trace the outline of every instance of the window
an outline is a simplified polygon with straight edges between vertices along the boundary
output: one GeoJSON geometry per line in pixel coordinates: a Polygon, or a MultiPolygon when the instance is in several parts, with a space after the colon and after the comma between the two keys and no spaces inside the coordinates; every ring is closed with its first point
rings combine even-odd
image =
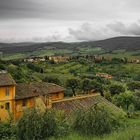
{"type": "Polygon", "coordinates": [[[10,91],[9,88],[10,87],[6,87],[5,95],[8,96],[10,95],[10,92],[8,91],[10,91]]]}
{"type": "Polygon", "coordinates": [[[5,109],[8,110],[10,109],[10,103],[7,102],[5,105],[5,109]]]}
{"type": "Polygon", "coordinates": [[[2,105],[1,104],[0,109],[4,109],[4,106],[2,105]]]}
{"type": "Polygon", "coordinates": [[[24,100],[22,102],[22,106],[25,107],[27,102],[28,101],[24,100]]]}

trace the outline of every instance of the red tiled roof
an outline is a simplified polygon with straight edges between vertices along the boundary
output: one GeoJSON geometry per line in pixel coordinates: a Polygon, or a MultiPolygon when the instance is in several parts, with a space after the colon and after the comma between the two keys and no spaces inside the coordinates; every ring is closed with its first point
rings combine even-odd
{"type": "Polygon", "coordinates": [[[92,95],[77,97],[72,98],[68,99],[67,99],[56,101],[53,102],[52,105],[53,108],[59,110],[63,110],[68,113],[69,113],[76,110],[80,108],[86,107],[93,106],[93,105],[98,103],[98,99],[100,95],[96,94],[98,95],[92,95]]]}
{"type": "Polygon", "coordinates": [[[41,95],[47,95],[55,93],[64,91],[64,88],[58,85],[51,83],[39,82],[41,83],[33,83],[27,84],[23,83],[17,84],[16,89],[16,94],[15,98],[17,99],[21,99],[33,97],[41,95]]]}
{"type": "Polygon", "coordinates": [[[58,110],[62,110],[67,114],[65,115],[69,115],[78,109],[89,108],[99,103],[100,104],[105,105],[103,106],[107,106],[113,111],[118,111],[116,112],[122,111],[122,110],[107,100],[103,97],[98,94],[94,94],[96,95],[87,95],[82,97],[78,97],[67,99],[66,99],[55,101],[52,102],[52,108],[58,110]]]}
{"type": "Polygon", "coordinates": [[[6,73],[0,73],[0,86],[7,86],[16,85],[16,83],[10,74],[6,73]]]}

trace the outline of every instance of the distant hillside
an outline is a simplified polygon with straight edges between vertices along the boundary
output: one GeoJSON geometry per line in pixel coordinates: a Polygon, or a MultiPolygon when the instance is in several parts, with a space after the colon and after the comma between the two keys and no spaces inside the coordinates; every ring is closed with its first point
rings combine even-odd
{"type": "Polygon", "coordinates": [[[106,49],[111,50],[124,49],[133,51],[138,50],[140,50],[140,37],[114,37],[116,38],[112,38],[104,40],[97,41],[91,42],[87,42],[87,44],[95,45],[96,46],[106,49]]]}
{"type": "Polygon", "coordinates": [[[5,54],[20,53],[31,52],[40,50],[44,49],[48,50],[47,49],[51,50],[51,49],[55,50],[53,49],[66,49],[74,51],[78,51],[76,50],[83,47],[88,47],[92,48],[99,47],[105,50],[109,50],[111,51],[120,49],[124,49],[128,51],[131,51],[140,50],[140,37],[114,37],[116,38],[105,39],[107,40],[93,41],[85,42],[73,43],[55,42],[47,43],[49,42],[43,43],[36,43],[32,42],[26,43],[27,42],[23,43],[0,43],[0,52],[3,52],[5,54]]]}

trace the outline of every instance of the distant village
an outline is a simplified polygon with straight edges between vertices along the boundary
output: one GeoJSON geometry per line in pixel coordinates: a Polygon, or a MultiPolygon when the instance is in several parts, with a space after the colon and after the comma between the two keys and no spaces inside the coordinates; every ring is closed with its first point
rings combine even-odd
{"type": "MultiPolygon", "coordinates": [[[[53,63],[58,63],[67,62],[73,59],[85,58],[88,59],[94,60],[96,62],[101,62],[105,60],[106,61],[111,61],[115,58],[109,57],[107,57],[99,55],[91,55],[81,56],[77,56],[61,55],[55,55],[51,56],[45,56],[41,57],[35,56],[31,56],[24,59],[24,62],[44,62],[49,60],[55,62],[53,63]]],[[[133,58],[128,59],[124,57],[125,58],[120,58],[120,59],[122,62],[133,63],[137,64],[140,63],[140,60],[138,59],[131,59],[133,58]]]]}

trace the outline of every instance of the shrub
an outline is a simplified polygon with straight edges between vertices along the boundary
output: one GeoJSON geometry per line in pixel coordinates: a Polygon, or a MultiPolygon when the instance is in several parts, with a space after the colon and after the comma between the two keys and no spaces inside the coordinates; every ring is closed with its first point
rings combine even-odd
{"type": "Polygon", "coordinates": [[[115,84],[113,86],[112,84],[109,88],[109,90],[112,95],[119,94],[125,92],[125,88],[121,85],[115,84]]]}
{"type": "Polygon", "coordinates": [[[35,140],[44,139],[53,136],[59,136],[66,135],[68,132],[69,125],[68,125],[66,120],[63,114],[58,116],[57,113],[59,112],[52,110],[47,110],[45,113],[41,114],[39,113],[35,110],[30,110],[26,112],[25,113],[21,119],[19,121],[17,127],[17,135],[19,140],[35,140]]]}
{"type": "Polygon", "coordinates": [[[140,110],[140,91],[136,91],[134,94],[134,103],[133,103],[135,107],[136,110],[140,110]]]}
{"type": "Polygon", "coordinates": [[[73,92],[72,91],[70,88],[67,88],[64,93],[64,96],[67,97],[72,97],[73,96],[73,92]]]}
{"type": "Polygon", "coordinates": [[[57,131],[56,129],[55,135],[56,137],[65,136],[68,134],[69,134],[70,130],[70,126],[69,122],[67,118],[64,114],[64,112],[60,111],[55,111],[56,119],[57,127],[57,131]]]}
{"type": "Polygon", "coordinates": [[[57,77],[53,76],[47,76],[42,80],[45,82],[54,83],[60,85],[61,85],[61,82],[57,77]]]}
{"type": "Polygon", "coordinates": [[[43,120],[41,116],[42,115],[40,115],[35,111],[37,110],[27,110],[29,111],[25,112],[23,116],[19,121],[17,125],[17,136],[19,140],[28,140],[33,139],[35,140],[42,139],[43,136],[41,130],[42,130],[41,127],[42,129],[43,120]]]}
{"type": "Polygon", "coordinates": [[[133,102],[134,104],[134,96],[131,92],[127,92],[125,93],[121,93],[123,94],[116,95],[113,97],[113,101],[116,105],[120,107],[120,106],[125,109],[128,110],[130,104],[131,105],[133,102]]]}
{"type": "Polygon", "coordinates": [[[16,130],[15,126],[9,123],[0,123],[0,139],[6,139],[15,138],[16,136],[16,130]]]}
{"type": "Polygon", "coordinates": [[[107,93],[104,93],[104,97],[109,101],[111,102],[112,101],[111,94],[109,92],[105,92],[107,93]]]}
{"type": "Polygon", "coordinates": [[[86,109],[79,110],[77,111],[73,126],[75,130],[81,133],[81,134],[92,135],[100,135],[107,134],[116,129],[120,126],[120,120],[112,114],[106,109],[102,107],[97,106],[93,106],[88,109],[84,108],[86,109]]]}
{"type": "Polygon", "coordinates": [[[140,90],[140,82],[131,82],[127,84],[129,90],[133,91],[138,90],[140,90]]]}
{"type": "Polygon", "coordinates": [[[37,65],[31,63],[27,63],[27,67],[32,70],[36,72],[41,72],[41,68],[37,65]]]}
{"type": "Polygon", "coordinates": [[[73,79],[68,79],[66,82],[66,87],[71,89],[73,93],[74,96],[76,96],[76,89],[78,89],[79,85],[79,80],[76,78],[71,78],[73,79]]]}
{"type": "Polygon", "coordinates": [[[83,93],[88,93],[91,89],[91,80],[87,79],[85,79],[82,81],[82,84],[81,89],[85,92],[83,93]]]}
{"type": "Polygon", "coordinates": [[[92,80],[91,83],[91,89],[94,89],[102,95],[100,96],[104,96],[103,91],[104,93],[104,88],[103,84],[100,83],[94,80],[92,80]]]}

